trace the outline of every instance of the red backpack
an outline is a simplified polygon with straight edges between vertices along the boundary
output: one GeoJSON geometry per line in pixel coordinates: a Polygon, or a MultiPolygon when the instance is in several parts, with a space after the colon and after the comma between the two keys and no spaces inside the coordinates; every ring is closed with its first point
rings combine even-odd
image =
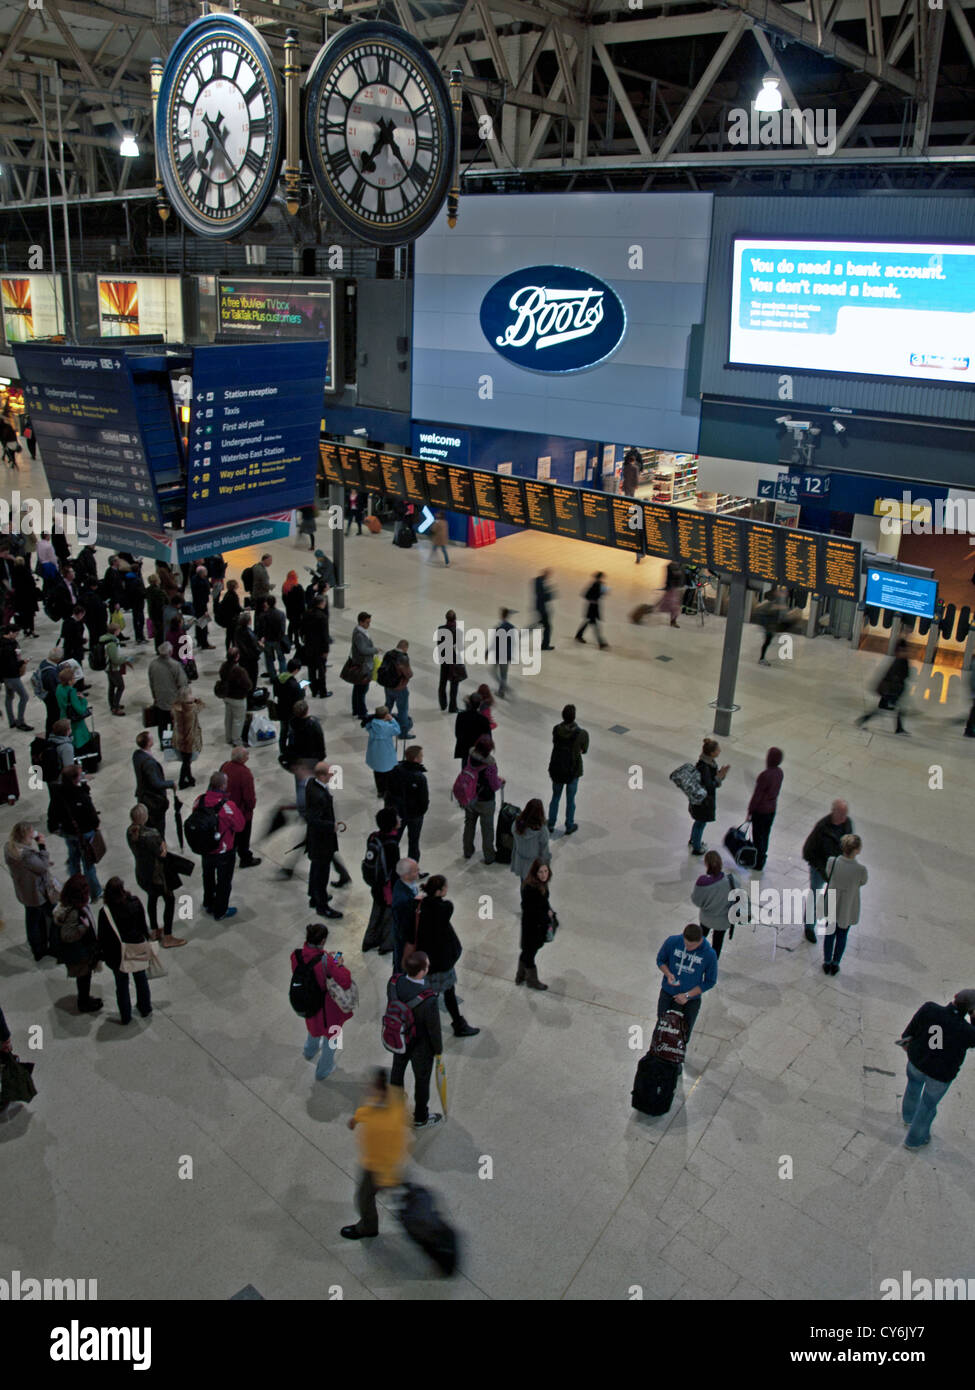
{"type": "Polygon", "coordinates": [[[685,1015],[674,1008],[668,1011],[658,1019],[655,1025],[647,1056],[666,1061],[678,1066],[682,1065],[685,1057],[687,1036],[687,1027],[685,1015]]]}
{"type": "Polygon", "coordinates": [[[399,999],[396,994],[396,985],[402,974],[392,975],[387,984],[387,1006],[383,1016],[381,1037],[384,1048],[391,1053],[401,1055],[406,1053],[415,1041],[416,1033],[416,1024],[414,1010],[427,999],[435,997],[436,991],[429,989],[424,990],[409,1004],[399,999]]]}
{"type": "Polygon", "coordinates": [[[466,762],[461,771],[457,776],[452,787],[452,794],[455,801],[464,809],[477,800],[478,786],[478,773],[466,762]]]}

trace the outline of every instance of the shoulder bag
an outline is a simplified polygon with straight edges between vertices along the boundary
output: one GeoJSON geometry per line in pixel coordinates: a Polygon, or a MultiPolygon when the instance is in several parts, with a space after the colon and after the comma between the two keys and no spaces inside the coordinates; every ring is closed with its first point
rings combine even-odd
{"type": "Polygon", "coordinates": [[[348,1014],[353,1014],[359,1003],[359,992],[354,980],[350,980],[349,988],[344,990],[330,974],[328,958],[326,956],[325,967],[325,981],[328,994],[342,1012],[348,1014]]]}
{"type": "Polygon", "coordinates": [[[156,943],[148,940],[135,943],[128,943],[123,941],[109,909],[106,904],[103,908],[109,924],[119,940],[120,948],[120,963],[118,968],[121,973],[131,974],[146,971],[150,979],[166,974],[162,965],[156,943]]]}

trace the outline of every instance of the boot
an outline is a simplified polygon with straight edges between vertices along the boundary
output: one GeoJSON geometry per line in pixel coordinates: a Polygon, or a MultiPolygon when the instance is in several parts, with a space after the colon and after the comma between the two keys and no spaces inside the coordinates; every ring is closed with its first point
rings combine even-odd
{"type": "Polygon", "coordinates": [[[526,978],[526,972],[525,968],[520,961],[517,968],[515,982],[517,986],[523,984],[526,978]]]}
{"type": "Polygon", "coordinates": [[[457,1037],[472,1037],[478,1035],[481,1029],[473,1028],[462,1016],[453,1026],[453,1034],[457,1037]]]}
{"type": "Polygon", "coordinates": [[[548,986],[540,981],[538,977],[537,966],[533,966],[526,968],[526,983],[529,988],[541,991],[547,990],[548,986]]]}

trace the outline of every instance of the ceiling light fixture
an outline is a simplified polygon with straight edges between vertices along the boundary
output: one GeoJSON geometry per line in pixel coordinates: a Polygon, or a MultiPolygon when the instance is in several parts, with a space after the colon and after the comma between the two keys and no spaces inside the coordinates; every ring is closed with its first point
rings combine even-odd
{"type": "Polygon", "coordinates": [[[773,72],[769,72],[762,78],[762,86],[754,101],[754,108],[760,112],[774,112],[781,111],[783,107],[782,95],[779,89],[779,79],[773,72]]]}
{"type": "Polygon", "coordinates": [[[133,158],[138,157],[140,153],[138,143],[132,134],[127,132],[123,134],[119,148],[119,154],[124,157],[133,158]]]}

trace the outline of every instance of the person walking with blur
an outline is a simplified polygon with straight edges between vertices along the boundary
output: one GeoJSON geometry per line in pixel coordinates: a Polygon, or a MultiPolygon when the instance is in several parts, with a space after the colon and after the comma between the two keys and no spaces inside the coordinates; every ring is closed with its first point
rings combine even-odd
{"type": "Polygon", "coordinates": [[[584,633],[590,625],[594,628],[600,650],[608,649],[609,644],[604,640],[601,624],[601,601],[610,591],[603,581],[605,577],[603,572],[595,572],[592,581],[582,595],[586,603],[586,608],[583,621],[575,635],[575,642],[585,644],[584,633]]]}
{"type": "Polygon", "coordinates": [[[427,559],[428,564],[433,561],[436,551],[440,551],[443,556],[445,567],[449,567],[450,563],[448,549],[448,524],[443,512],[437,512],[429,531],[430,547],[427,559]]]}
{"type": "Polygon", "coordinates": [[[703,856],[707,847],[702,841],[706,824],[713,823],[716,818],[716,792],[728,773],[730,764],[719,768],[716,760],[721,751],[718,742],[711,738],[704,738],[701,754],[696,765],[696,769],[705,793],[703,800],[689,807],[693,823],[689,845],[692,855],[703,856]]]}
{"type": "Polygon", "coordinates": [[[840,961],[845,951],[850,928],[858,923],[860,914],[860,889],[869,881],[866,866],[856,861],[863,846],[859,835],[850,834],[841,838],[839,856],[831,856],[826,862],[826,891],[827,913],[826,928],[823,940],[823,973],[834,976],[840,972],[840,961]]]}
{"type": "Polygon", "coordinates": [[[534,860],[524,878],[521,889],[521,922],[519,962],[515,982],[518,986],[525,982],[529,988],[541,991],[547,990],[548,986],[539,980],[536,962],[537,951],[553,938],[558,925],[558,918],[551,906],[550,895],[552,872],[550,864],[541,860],[534,860]]]}
{"type": "Polygon", "coordinates": [[[907,643],[904,639],[897,641],[894,658],[881,678],[876,688],[879,699],[878,708],[859,717],[855,722],[859,727],[863,727],[880,712],[892,712],[895,717],[895,734],[907,736],[909,732],[904,728],[900,708],[900,704],[910,677],[911,668],[907,656],[909,648],[907,643]]]}
{"type": "Polygon", "coordinates": [[[372,1074],[370,1085],[365,1099],[348,1122],[349,1129],[356,1130],[360,1160],[360,1170],[356,1193],[356,1201],[359,1218],[357,1223],[340,1228],[340,1236],[352,1240],[375,1237],[378,1233],[378,1215],[376,1200],[378,1193],[401,1185],[409,1148],[409,1125],[402,1086],[389,1084],[385,1069],[377,1068],[372,1074]]]}
{"type": "Polygon", "coordinates": [[[772,746],[767,752],[765,769],[758,776],[747,810],[747,818],[751,823],[753,843],[757,852],[755,871],[760,874],[766,866],[771,829],[775,818],[778,798],[783,780],[781,765],[784,756],[781,749],[772,746]]]}
{"type": "Polygon", "coordinates": [[[534,601],[538,623],[542,629],[542,650],[554,650],[551,641],[551,618],[550,605],[555,596],[555,591],[549,581],[551,573],[550,569],[544,568],[534,580],[534,601]]]}
{"type": "Polygon", "coordinates": [[[704,872],[696,881],[691,894],[691,902],[699,908],[700,922],[705,938],[711,932],[711,943],[716,957],[720,957],[726,931],[733,938],[735,922],[733,918],[734,906],[731,901],[731,895],[737,891],[738,885],[733,875],[725,871],[720,853],[710,849],[704,856],[704,872]]]}

